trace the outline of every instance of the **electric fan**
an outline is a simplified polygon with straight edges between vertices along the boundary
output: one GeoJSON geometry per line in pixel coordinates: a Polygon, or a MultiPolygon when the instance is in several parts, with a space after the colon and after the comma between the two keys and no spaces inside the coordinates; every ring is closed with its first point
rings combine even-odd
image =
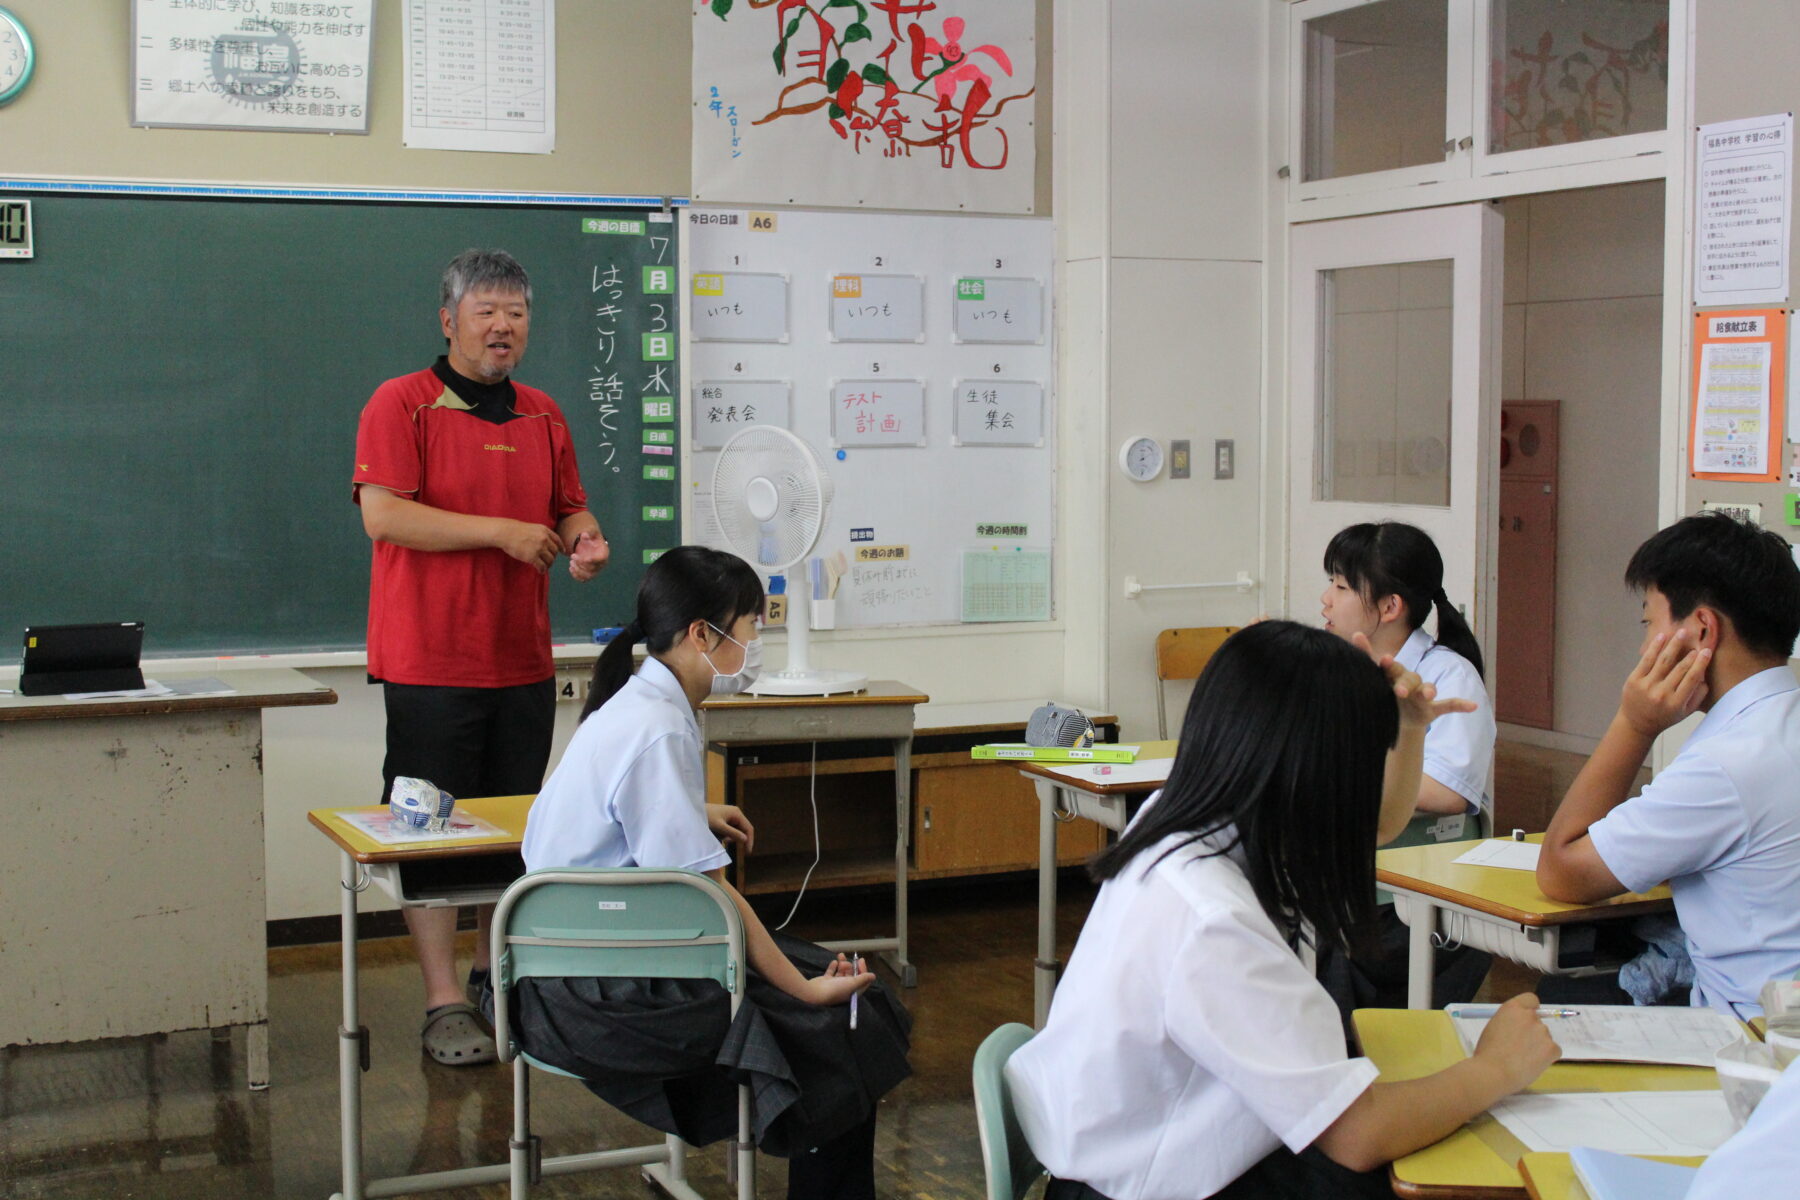
{"type": "MultiPolygon", "coordinates": [[[[723,446],[713,474],[712,499],[718,524],[728,548],[767,573],[785,573],[804,562],[821,537],[834,488],[824,461],[816,449],[787,430],[772,425],[755,425],[738,432],[723,446]]],[[[810,663],[811,595],[803,573],[789,588],[788,661],[784,671],[761,674],[748,691],[766,695],[827,695],[860,690],[867,686],[867,675],[814,668],[810,663]]]]}

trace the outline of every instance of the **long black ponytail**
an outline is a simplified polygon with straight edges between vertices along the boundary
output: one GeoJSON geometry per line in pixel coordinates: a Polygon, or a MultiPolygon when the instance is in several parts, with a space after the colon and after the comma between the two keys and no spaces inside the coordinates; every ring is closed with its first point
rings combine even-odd
{"type": "Polygon", "coordinates": [[[1335,534],[1324,553],[1324,569],[1327,575],[1340,575],[1371,606],[1389,595],[1397,595],[1406,605],[1409,632],[1422,626],[1427,615],[1435,605],[1437,616],[1436,642],[1467,659],[1484,678],[1484,657],[1472,632],[1443,589],[1443,558],[1429,535],[1413,525],[1397,522],[1353,524],[1335,534]]]}
{"type": "Polygon", "coordinates": [[[729,630],[742,616],[759,612],[764,598],[761,580],[747,563],[730,553],[696,545],[681,545],[666,552],[647,568],[638,590],[634,620],[606,646],[594,667],[581,719],[585,720],[627,683],[633,672],[633,646],[641,639],[652,654],[664,653],[675,645],[695,620],[703,620],[720,630],[729,630]]]}

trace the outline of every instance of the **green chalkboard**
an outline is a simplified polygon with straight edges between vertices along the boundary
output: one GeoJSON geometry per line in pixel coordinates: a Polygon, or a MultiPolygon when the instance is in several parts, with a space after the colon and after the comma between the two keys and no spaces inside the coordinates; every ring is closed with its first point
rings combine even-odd
{"type": "Polygon", "coordinates": [[[537,207],[34,195],[35,259],[0,262],[0,577],[0,658],[16,662],[25,624],[144,620],[147,655],[280,652],[357,648],[364,644],[370,549],[349,489],[360,408],[382,380],[427,366],[444,350],[436,312],[442,266],[468,246],[505,247],[531,272],[535,296],[529,346],[516,377],[550,392],[569,419],[590,504],[612,543],[612,565],[593,583],[575,585],[561,563],[552,574],[551,611],[556,640],[587,640],[593,627],[627,621],[646,555],[679,541],[673,414],[677,413],[676,297],[654,290],[675,278],[674,226],[642,212],[537,207]],[[667,332],[665,361],[648,337],[667,332]],[[667,281],[645,267],[667,265],[667,281]]]}

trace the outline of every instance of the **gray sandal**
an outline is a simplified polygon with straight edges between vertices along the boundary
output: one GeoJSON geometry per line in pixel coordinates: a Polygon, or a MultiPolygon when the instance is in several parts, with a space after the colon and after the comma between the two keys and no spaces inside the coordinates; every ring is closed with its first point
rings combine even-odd
{"type": "Polygon", "coordinates": [[[438,1063],[451,1066],[479,1065],[493,1061],[498,1056],[495,1042],[482,1026],[476,1009],[466,1004],[451,1004],[440,1007],[428,1014],[421,1029],[422,1047],[438,1063]]]}

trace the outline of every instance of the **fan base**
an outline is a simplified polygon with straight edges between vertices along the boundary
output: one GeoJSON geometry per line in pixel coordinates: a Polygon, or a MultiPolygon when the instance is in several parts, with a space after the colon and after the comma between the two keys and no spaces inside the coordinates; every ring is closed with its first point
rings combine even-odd
{"type": "Polygon", "coordinates": [[[783,696],[824,696],[865,690],[869,678],[864,674],[842,671],[813,669],[802,672],[779,672],[762,675],[746,690],[749,694],[783,696]]]}

